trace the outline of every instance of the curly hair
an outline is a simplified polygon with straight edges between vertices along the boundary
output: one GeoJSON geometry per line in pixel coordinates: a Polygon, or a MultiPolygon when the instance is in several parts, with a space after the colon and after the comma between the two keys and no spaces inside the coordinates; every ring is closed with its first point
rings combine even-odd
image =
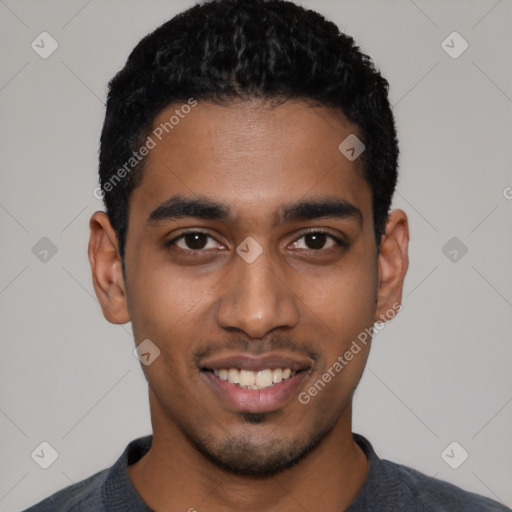
{"type": "Polygon", "coordinates": [[[124,67],[109,83],[105,120],[101,136],[99,164],[99,174],[106,211],[118,239],[120,255],[124,263],[130,194],[140,182],[145,160],[141,157],[124,179],[112,186],[112,178],[133,156],[151,130],[154,119],[163,109],[176,102],[211,101],[220,104],[239,99],[261,98],[274,102],[293,100],[312,101],[341,113],[357,127],[365,148],[362,158],[364,177],[372,190],[372,206],[376,243],[379,248],[397,180],[398,148],[394,119],[388,97],[388,83],[375,67],[371,58],[362,53],[351,37],[340,32],[337,26],[316,12],[283,0],[211,0],[194,6],[171,19],[143,38],[132,51],[124,67]]]}

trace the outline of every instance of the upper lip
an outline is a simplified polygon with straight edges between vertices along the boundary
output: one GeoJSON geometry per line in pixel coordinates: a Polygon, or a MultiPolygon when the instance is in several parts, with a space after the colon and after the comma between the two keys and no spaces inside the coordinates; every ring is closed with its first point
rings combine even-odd
{"type": "Polygon", "coordinates": [[[308,357],[287,356],[274,353],[271,353],[259,356],[244,354],[235,354],[228,356],[219,357],[207,359],[201,362],[199,366],[201,370],[215,370],[235,368],[240,369],[254,371],[256,372],[268,369],[272,370],[280,368],[289,368],[293,371],[308,370],[312,365],[312,360],[308,357]]]}

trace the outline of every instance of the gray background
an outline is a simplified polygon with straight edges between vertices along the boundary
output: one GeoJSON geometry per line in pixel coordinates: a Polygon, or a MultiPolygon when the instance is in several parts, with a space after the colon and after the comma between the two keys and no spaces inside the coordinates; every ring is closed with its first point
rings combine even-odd
{"type": "MultiPolygon", "coordinates": [[[[376,337],[367,370],[356,395],[353,430],[369,437],[380,455],[512,505],[512,342],[512,199],[511,147],[512,135],[512,1],[476,0],[308,1],[301,2],[324,13],[358,41],[390,81],[401,145],[401,177],[394,205],[407,211],[411,223],[410,268],[405,284],[403,311],[376,337]],[[445,53],[440,43],[457,30],[470,46],[457,60],[445,53]],[[440,454],[454,440],[470,454],[458,469],[450,468],[440,454]],[[442,249],[453,236],[459,245],[442,249]],[[461,242],[469,249],[463,256],[461,242]]],[[[98,141],[103,119],[106,83],[121,66],[140,38],[193,1],[28,1],[0,0],[1,66],[0,75],[1,157],[0,222],[3,240],[0,279],[1,390],[0,395],[0,511],[16,511],[113,463],[131,439],[150,432],[146,381],[134,355],[130,325],[112,326],[104,320],[92,288],[87,256],[88,218],[103,205],[95,197],[98,141]],[[30,46],[42,31],[48,31],[60,45],[55,53],[43,60],[30,46]],[[58,459],[45,471],[30,456],[43,440],[57,449],[58,459]],[[58,248],[42,262],[47,241],[39,242],[45,236],[58,248]]],[[[451,458],[461,457],[457,447],[451,458]]]]}

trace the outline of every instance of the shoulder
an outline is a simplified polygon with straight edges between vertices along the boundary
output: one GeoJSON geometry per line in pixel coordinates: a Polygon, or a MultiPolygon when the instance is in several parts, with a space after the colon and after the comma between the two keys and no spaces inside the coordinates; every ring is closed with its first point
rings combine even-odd
{"type": "Polygon", "coordinates": [[[62,489],[49,497],[25,510],[24,512],[53,512],[57,511],[68,512],[79,512],[93,510],[100,512],[103,508],[101,490],[109,469],[105,469],[79,482],[62,489]]]}
{"type": "Polygon", "coordinates": [[[415,469],[383,459],[378,457],[369,441],[361,435],[354,434],[354,438],[366,455],[370,463],[367,477],[358,495],[347,511],[354,512],[376,510],[383,512],[393,512],[397,511],[408,512],[450,512],[454,511],[475,512],[512,512],[509,508],[491,499],[464,490],[452,484],[426,475],[415,469]]]}
{"type": "Polygon", "coordinates": [[[455,510],[463,510],[467,512],[500,512],[511,511],[507,507],[495,501],[480,495],[466,491],[452,484],[426,475],[412,468],[385,460],[381,460],[382,469],[388,480],[395,481],[403,493],[402,499],[415,506],[415,510],[427,512],[449,512],[455,510]]]}
{"type": "Polygon", "coordinates": [[[131,483],[127,467],[141,458],[150,448],[152,441],[152,434],[134,440],[129,443],[113,466],[102,470],[81,481],[63,489],[24,511],[25,512],[105,512],[109,510],[136,511],[150,511],[131,483]]]}

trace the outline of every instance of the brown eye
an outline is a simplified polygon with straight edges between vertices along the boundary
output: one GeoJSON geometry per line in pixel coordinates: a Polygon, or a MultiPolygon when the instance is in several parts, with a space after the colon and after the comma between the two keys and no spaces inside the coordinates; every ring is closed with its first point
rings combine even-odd
{"type": "Polygon", "coordinates": [[[211,236],[206,233],[196,231],[184,233],[165,244],[169,247],[175,246],[184,251],[191,252],[212,249],[224,249],[224,247],[220,244],[211,236]]]}
{"type": "Polygon", "coordinates": [[[332,235],[328,233],[322,232],[310,232],[312,233],[307,233],[302,236],[294,242],[294,247],[297,249],[302,249],[315,251],[319,251],[329,249],[337,245],[343,246],[344,244],[339,240],[332,235]]]}
{"type": "Polygon", "coordinates": [[[188,234],[183,236],[183,240],[187,248],[194,250],[200,250],[204,248],[207,244],[208,240],[208,236],[202,233],[194,233],[188,234]]]}
{"type": "Polygon", "coordinates": [[[309,234],[304,237],[307,246],[310,249],[318,250],[324,248],[327,239],[327,235],[323,233],[312,233],[314,234],[309,234]]]}

